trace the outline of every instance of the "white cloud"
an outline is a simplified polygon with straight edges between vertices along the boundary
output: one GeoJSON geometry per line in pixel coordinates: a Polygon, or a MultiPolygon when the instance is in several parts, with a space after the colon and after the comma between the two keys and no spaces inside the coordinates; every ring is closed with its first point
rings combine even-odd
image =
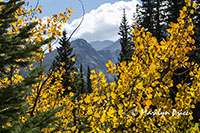
{"type": "MultiPolygon", "coordinates": [[[[85,14],[84,20],[80,28],[77,30],[72,39],[81,38],[85,39],[90,42],[92,41],[101,40],[111,40],[115,41],[119,38],[118,33],[119,26],[122,18],[123,10],[125,7],[128,21],[132,23],[133,23],[133,13],[134,13],[136,9],[136,5],[139,4],[138,0],[133,0],[128,2],[122,1],[116,2],[112,4],[108,3],[102,5],[96,9],[95,10],[91,10],[89,13],[85,14]]],[[[75,29],[82,19],[80,18],[72,21],[70,24],[66,23],[63,27],[69,34],[75,29]]]]}

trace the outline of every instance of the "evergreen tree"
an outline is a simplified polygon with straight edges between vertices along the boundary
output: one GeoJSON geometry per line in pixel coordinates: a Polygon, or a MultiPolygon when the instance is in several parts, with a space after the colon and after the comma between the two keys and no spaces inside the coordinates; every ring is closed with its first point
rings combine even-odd
{"type": "Polygon", "coordinates": [[[6,132],[4,133],[15,132],[39,132],[42,128],[47,127],[49,123],[55,120],[52,116],[59,110],[51,110],[43,113],[39,113],[39,112],[28,118],[25,122],[21,122],[20,117],[24,116],[29,109],[29,107],[25,97],[30,94],[31,89],[31,85],[39,81],[35,79],[43,72],[44,68],[39,68],[35,69],[28,74],[28,76],[18,82],[15,81],[16,78],[20,78],[16,71],[20,68],[26,67],[33,62],[29,60],[22,60],[24,59],[31,58],[36,55],[34,54],[41,46],[50,42],[54,38],[50,38],[41,42],[33,43],[26,43],[27,38],[31,37],[33,35],[29,31],[37,25],[37,22],[28,24],[30,25],[25,26],[19,30],[19,33],[9,33],[11,23],[18,22],[14,15],[14,14],[19,8],[23,6],[24,2],[20,0],[9,0],[5,2],[0,2],[0,62],[0,120],[0,132],[6,132]]]}
{"type": "Polygon", "coordinates": [[[86,83],[84,83],[83,70],[82,64],[80,64],[80,93],[83,94],[85,89],[83,88],[85,88],[84,84],[86,83]]]}
{"type": "Polygon", "coordinates": [[[69,41],[66,36],[67,34],[65,30],[64,30],[62,34],[63,35],[59,42],[60,46],[61,47],[57,47],[57,49],[58,55],[56,56],[51,68],[52,69],[54,69],[54,71],[60,70],[60,67],[64,68],[66,72],[64,73],[62,77],[63,79],[62,84],[65,89],[64,95],[65,95],[72,91],[73,92],[75,93],[76,91],[76,87],[75,89],[74,83],[71,82],[71,79],[70,74],[78,70],[77,69],[74,65],[75,63],[75,54],[72,54],[73,48],[71,47],[71,43],[69,41]],[[68,90],[68,86],[69,87],[73,88],[70,90],[68,90]]]}
{"type": "Polygon", "coordinates": [[[168,25],[171,21],[172,22],[176,23],[177,21],[177,19],[179,16],[180,11],[179,13],[180,9],[181,10],[184,5],[185,7],[185,2],[182,0],[168,0],[169,2],[167,3],[169,3],[165,12],[169,13],[168,14],[167,16],[166,14],[167,19],[167,23],[168,25]]]}
{"type": "Polygon", "coordinates": [[[87,87],[88,93],[92,93],[92,86],[90,77],[91,73],[90,71],[90,67],[88,65],[87,74],[87,87]]]}
{"type": "MultiPolygon", "coordinates": [[[[140,0],[142,1],[142,5],[140,6],[139,4],[137,7],[136,12],[134,15],[134,20],[136,20],[137,24],[138,22],[140,27],[143,27],[150,32],[160,41],[161,41],[163,37],[164,39],[166,35],[166,31],[165,33],[167,27],[166,20],[166,14],[165,10],[167,9],[168,1],[166,0],[140,0]]],[[[134,29],[134,24],[133,27],[134,29]]]]}
{"type": "Polygon", "coordinates": [[[130,27],[128,24],[128,22],[126,16],[125,9],[123,9],[123,15],[121,23],[119,29],[119,33],[118,33],[120,36],[120,41],[121,47],[120,58],[118,59],[120,63],[121,62],[125,61],[127,62],[131,60],[133,52],[133,49],[131,45],[130,27]]]}
{"type": "Polygon", "coordinates": [[[145,28],[150,32],[154,31],[153,30],[153,8],[156,6],[152,4],[155,4],[151,1],[153,0],[141,0],[142,4],[143,5],[137,5],[136,14],[134,14],[134,20],[136,20],[141,26],[145,28]]]}
{"type": "Polygon", "coordinates": [[[164,11],[167,9],[167,5],[170,3],[166,0],[156,0],[155,3],[156,7],[154,8],[157,9],[153,12],[155,12],[155,18],[153,19],[157,20],[153,22],[156,23],[155,26],[154,32],[156,37],[158,38],[156,39],[160,42],[163,38],[165,38],[167,34],[166,31],[167,26],[166,22],[167,18],[166,17],[167,13],[164,11]]]}

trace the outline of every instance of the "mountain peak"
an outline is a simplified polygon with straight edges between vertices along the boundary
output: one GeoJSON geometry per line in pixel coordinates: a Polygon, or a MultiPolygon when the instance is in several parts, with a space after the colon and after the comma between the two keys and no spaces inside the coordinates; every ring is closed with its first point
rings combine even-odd
{"type": "Polygon", "coordinates": [[[73,41],[72,40],[71,44],[74,49],[75,47],[78,48],[76,47],[81,48],[87,48],[91,47],[92,48],[91,46],[86,40],[82,39],[77,39],[73,41]]]}
{"type": "Polygon", "coordinates": [[[72,41],[73,42],[77,42],[86,44],[90,44],[84,39],[80,38],[72,41]]]}

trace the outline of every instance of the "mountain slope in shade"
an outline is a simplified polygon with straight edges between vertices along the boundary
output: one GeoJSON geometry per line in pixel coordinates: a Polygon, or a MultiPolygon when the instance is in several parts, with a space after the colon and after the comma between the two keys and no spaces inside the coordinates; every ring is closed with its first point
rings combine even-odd
{"type": "MultiPolygon", "coordinates": [[[[104,65],[109,62],[107,61],[110,60],[114,63],[117,63],[118,61],[117,59],[119,56],[120,49],[119,48],[115,49],[115,51],[110,47],[111,45],[116,48],[118,44],[115,42],[108,47],[104,48],[103,50],[97,51],[85,40],[83,39],[78,39],[71,42],[71,47],[73,47],[73,52],[76,56],[76,61],[75,66],[79,69],[81,63],[83,67],[84,76],[86,77],[87,73],[87,68],[89,65],[91,69],[98,70],[98,72],[103,72],[107,77],[108,81],[113,81],[113,77],[109,74],[107,72],[107,67],[104,65]]],[[[41,65],[47,66],[46,67],[45,71],[47,72],[50,68],[54,60],[56,55],[58,54],[56,50],[54,50],[50,53],[46,53],[45,56],[45,57],[41,65]]],[[[22,71],[21,73],[22,75],[26,75],[28,74],[22,71]]],[[[33,66],[37,67],[41,64],[38,63],[33,66]]]]}
{"type": "Polygon", "coordinates": [[[113,44],[106,47],[101,50],[108,50],[112,53],[116,52],[117,51],[121,51],[121,47],[120,42],[118,39],[117,41],[113,43],[113,44]]]}
{"type": "MultiPolygon", "coordinates": [[[[71,42],[71,47],[73,47],[73,53],[76,54],[76,61],[75,65],[78,69],[81,63],[83,67],[84,76],[86,76],[87,68],[89,65],[91,69],[98,70],[98,72],[102,72],[106,75],[108,80],[111,81],[113,80],[112,76],[108,74],[107,73],[107,67],[104,65],[109,62],[107,61],[110,60],[114,57],[110,57],[110,59],[109,59],[104,56],[102,56],[106,54],[101,54],[94,49],[88,42],[83,39],[78,39],[71,42]]],[[[43,63],[46,67],[46,71],[48,71],[54,59],[57,54],[57,51],[55,50],[50,53],[45,54],[45,57],[43,63]]]]}
{"type": "Polygon", "coordinates": [[[96,41],[90,42],[91,46],[97,51],[101,50],[113,44],[115,42],[108,40],[104,40],[106,41],[96,41]]]}
{"type": "Polygon", "coordinates": [[[104,48],[105,49],[103,49],[97,52],[100,54],[103,56],[105,56],[103,57],[107,60],[110,60],[114,63],[118,63],[118,60],[121,49],[121,46],[119,41],[117,41],[115,42],[109,46],[104,48]]]}
{"type": "MultiPolygon", "coordinates": [[[[105,65],[108,61],[102,56],[93,48],[92,47],[88,42],[82,39],[78,39],[74,41],[72,41],[73,53],[77,54],[76,55],[76,65],[79,69],[80,64],[84,65],[83,66],[83,72],[87,72],[87,68],[89,65],[92,71],[92,69],[96,70],[98,68],[99,73],[100,71],[104,73],[105,74],[107,73],[107,69],[105,65]]],[[[86,75],[86,73],[83,74],[86,75]]]]}

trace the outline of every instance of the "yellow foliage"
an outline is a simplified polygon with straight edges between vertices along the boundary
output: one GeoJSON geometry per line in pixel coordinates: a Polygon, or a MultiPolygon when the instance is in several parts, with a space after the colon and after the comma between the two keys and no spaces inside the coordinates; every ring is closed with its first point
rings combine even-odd
{"type": "MultiPolygon", "coordinates": [[[[132,61],[128,62],[123,62],[117,65],[109,61],[106,65],[110,74],[119,76],[119,80],[116,82],[106,83],[105,76],[102,72],[98,73],[92,69],[90,78],[92,81],[92,93],[88,94],[84,94],[78,98],[75,98],[75,93],[71,92],[67,95],[62,95],[65,90],[61,83],[64,70],[52,72],[50,76],[44,73],[40,78],[40,82],[32,86],[33,88],[30,96],[26,96],[32,110],[39,90],[40,90],[40,94],[36,106],[33,111],[34,113],[46,111],[50,109],[54,109],[65,104],[65,108],[55,115],[62,118],[62,119],[56,123],[62,128],[57,132],[62,132],[66,131],[73,132],[73,131],[77,132],[81,130],[80,125],[88,129],[92,132],[116,132],[123,129],[126,132],[163,132],[167,131],[172,132],[177,132],[186,131],[185,127],[190,127],[191,130],[199,131],[197,124],[192,123],[193,118],[191,108],[195,108],[194,102],[200,101],[200,69],[198,65],[190,62],[187,54],[196,48],[194,46],[195,40],[191,37],[194,33],[193,29],[195,27],[192,21],[189,17],[193,12],[190,8],[191,4],[189,0],[185,0],[186,4],[180,12],[179,18],[177,19],[178,23],[170,23],[167,31],[169,34],[166,39],[164,39],[159,42],[150,32],[146,32],[143,28],[136,27],[132,32],[135,36],[131,39],[135,45],[135,50],[132,57],[132,61]],[[172,77],[177,69],[182,68],[183,67],[189,70],[189,76],[193,78],[191,85],[181,82],[177,85],[174,84],[172,77]],[[189,115],[178,115],[173,116],[168,114],[178,113],[176,112],[187,111],[191,112],[189,115]],[[174,103],[170,95],[172,93],[172,88],[177,88],[177,93],[175,94],[174,103]],[[51,81],[55,75],[57,79],[52,85],[51,81]],[[168,115],[163,115],[164,111],[168,115]],[[134,109],[134,114],[137,113],[137,115],[133,115],[133,111],[134,109]],[[44,80],[46,84],[42,84],[44,80]]],[[[70,17],[64,14],[52,15],[52,21],[50,18],[46,20],[47,24],[43,25],[40,21],[41,26],[40,30],[47,32],[49,36],[57,36],[61,28],[61,24],[57,27],[54,23],[63,23],[70,17]]],[[[25,12],[25,8],[21,8],[15,15],[19,22],[16,24],[12,24],[15,28],[8,32],[10,33],[8,34],[17,33],[21,27],[26,23],[21,18],[22,13],[25,12]]],[[[39,27],[30,32],[37,32],[34,35],[29,41],[34,43],[41,40],[44,32],[38,33],[39,27]]],[[[32,61],[42,61],[45,55],[39,52],[38,51],[32,61]]],[[[0,86],[2,87],[11,83],[8,78],[5,78],[1,81],[0,86]]],[[[19,82],[24,78],[16,75],[13,79],[15,83],[19,82]]],[[[41,130],[47,132],[53,132],[54,128],[46,128],[41,130]]],[[[68,13],[73,15],[73,11],[69,8],[68,13]]],[[[197,6],[194,2],[192,6],[194,8],[197,6]]],[[[27,121],[22,117],[21,122],[27,121]]],[[[37,9],[42,10],[42,6],[37,9]]],[[[74,57],[71,61],[75,61],[74,57]]],[[[72,73],[72,77],[76,73],[72,73]]],[[[70,86],[67,90],[71,90],[70,86]]]]}

